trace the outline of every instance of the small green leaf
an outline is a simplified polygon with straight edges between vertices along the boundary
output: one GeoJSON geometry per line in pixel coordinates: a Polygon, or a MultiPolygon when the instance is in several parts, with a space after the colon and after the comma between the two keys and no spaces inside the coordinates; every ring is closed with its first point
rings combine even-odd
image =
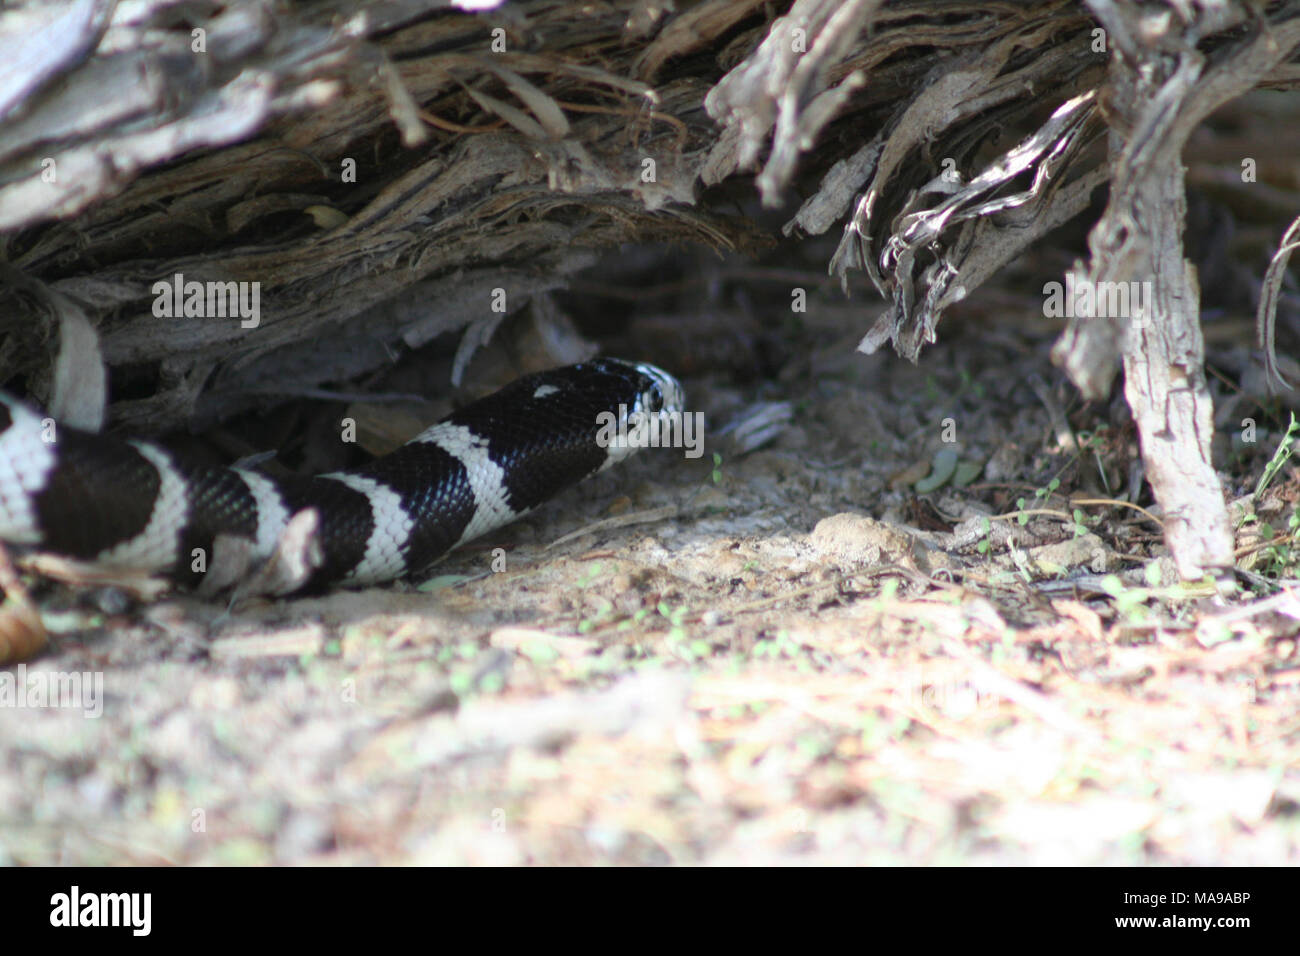
{"type": "Polygon", "coordinates": [[[930,474],[913,485],[917,493],[924,494],[934,491],[946,484],[955,474],[958,462],[958,455],[956,449],[949,447],[944,447],[935,453],[932,461],[930,474]]]}
{"type": "Polygon", "coordinates": [[[1122,580],[1116,574],[1109,574],[1102,578],[1099,585],[1104,591],[1114,597],[1118,597],[1126,592],[1126,588],[1122,580]]]}

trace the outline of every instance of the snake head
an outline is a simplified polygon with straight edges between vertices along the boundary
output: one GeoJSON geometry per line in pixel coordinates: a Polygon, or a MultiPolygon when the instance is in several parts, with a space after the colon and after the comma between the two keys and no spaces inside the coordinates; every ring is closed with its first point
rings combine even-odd
{"type": "Polygon", "coordinates": [[[599,440],[609,456],[602,469],[622,460],[639,448],[671,446],[681,443],[685,416],[685,394],[681,384],[671,375],[655,365],[613,359],[601,359],[596,361],[606,372],[624,377],[630,387],[629,400],[622,401],[612,410],[612,428],[603,428],[599,440]]]}
{"type": "Polygon", "coordinates": [[[648,415],[665,417],[682,413],[685,408],[685,395],[681,384],[672,376],[659,367],[645,363],[637,363],[632,366],[645,381],[640,390],[633,410],[648,415]]]}

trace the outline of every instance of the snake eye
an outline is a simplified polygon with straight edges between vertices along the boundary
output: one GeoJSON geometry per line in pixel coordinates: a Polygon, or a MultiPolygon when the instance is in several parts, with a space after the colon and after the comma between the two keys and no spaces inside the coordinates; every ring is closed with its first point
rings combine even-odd
{"type": "Polygon", "coordinates": [[[648,407],[651,412],[659,412],[663,407],[664,403],[662,390],[659,384],[655,383],[651,387],[647,394],[648,400],[648,407]]]}

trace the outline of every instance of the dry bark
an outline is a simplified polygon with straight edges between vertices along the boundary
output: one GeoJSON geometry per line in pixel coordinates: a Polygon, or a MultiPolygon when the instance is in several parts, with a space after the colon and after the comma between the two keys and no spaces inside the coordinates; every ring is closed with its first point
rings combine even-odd
{"type": "MultiPolygon", "coordinates": [[[[0,72],[0,237],[7,262],[83,307],[100,333],[102,357],[122,394],[108,411],[114,425],[144,430],[209,424],[254,404],[353,378],[389,362],[393,353],[492,317],[488,296],[501,288],[512,313],[592,261],[592,252],[631,240],[672,239],[750,250],[766,240],[750,220],[715,211],[705,187],[759,168],[758,185],[770,203],[794,182],[848,159],[850,176],[829,177],[790,228],[830,229],[862,185],[869,138],[892,143],[888,165],[906,157],[906,175],[880,176],[882,207],[899,208],[915,183],[911,156],[937,138],[952,155],[964,157],[991,130],[1039,107],[1035,88],[1101,69],[1096,57],[1077,64],[1077,36],[1087,21],[1077,4],[876,3],[799,0],[783,16],[749,0],[709,0],[676,13],[663,4],[622,0],[598,8],[555,2],[515,3],[474,15],[412,2],[313,3],[287,10],[252,0],[235,0],[210,16],[157,1],[130,6],[34,4],[0,18],[0,53],[26,50],[37,31],[82,39],[49,48],[45,61],[0,72]],[[152,284],[178,274],[201,281],[259,281],[264,317],[256,330],[204,317],[156,318],[152,284]],[[951,72],[944,119],[914,110],[895,138],[901,109],[951,72]],[[357,183],[341,181],[341,162],[357,162],[357,183]],[[192,52],[195,28],[206,29],[206,53],[192,52]],[[504,29],[505,52],[491,52],[492,29],[504,29]],[[54,161],[57,179],[44,180],[46,158],[54,161]]],[[[56,309],[11,294],[0,317],[0,378],[52,399],[56,309]]],[[[961,288],[968,293],[1007,257],[982,226],[961,288]]],[[[1051,215],[1036,210],[1043,230],[1087,201],[1084,190],[1051,215]]]]}
{"type": "Polygon", "coordinates": [[[1085,274],[1089,283],[1148,281],[1154,293],[1149,313],[1124,317],[1076,316],[1054,354],[1086,396],[1101,397],[1109,388],[1119,359],[1124,363],[1126,395],[1138,426],[1148,480],[1164,512],[1165,537],[1182,577],[1225,572],[1233,565],[1233,539],[1223,492],[1209,457],[1214,414],[1205,379],[1197,277],[1182,248],[1186,214],[1183,152],[1189,135],[1214,108],[1252,88],[1300,44],[1300,9],[1269,21],[1255,20],[1246,32],[1207,56],[1195,47],[1201,36],[1244,20],[1244,10],[1221,4],[1178,28],[1170,22],[1163,33],[1143,29],[1137,4],[1096,0],[1091,4],[1111,36],[1122,38],[1120,54],[1112,59],[1109,107],[1113,113],[1111,202],[1090,236],[1092,260],[1085,274]]]}

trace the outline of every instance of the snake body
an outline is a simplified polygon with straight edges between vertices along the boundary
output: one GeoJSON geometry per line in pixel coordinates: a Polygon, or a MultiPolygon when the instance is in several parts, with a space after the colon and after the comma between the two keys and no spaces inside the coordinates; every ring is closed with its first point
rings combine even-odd
{"type": "Polygon", "coordinates": [[[358,468],[313,476],[274,477],[249,468],[197,466],[158,444],[91,433],[55,423],[16,398],[0,393],[0,540],[64,556],[92,567],[161,574],[189,587],[223,587],[279,552],[292,522],[305,515],[311,544],[309,566],[271,591],[315,590],[334,585],[367,585],[418,574],[455,547],[518,518],[575,483],[618,462],[646,443],[637,438],[653,419],[681,413],[683,390],[674,378],[652,364],[600,359],[527,376],[443,419],[391,453],[358,468]],[[608,439],[611,416],[622,426],[608,439]]]}

